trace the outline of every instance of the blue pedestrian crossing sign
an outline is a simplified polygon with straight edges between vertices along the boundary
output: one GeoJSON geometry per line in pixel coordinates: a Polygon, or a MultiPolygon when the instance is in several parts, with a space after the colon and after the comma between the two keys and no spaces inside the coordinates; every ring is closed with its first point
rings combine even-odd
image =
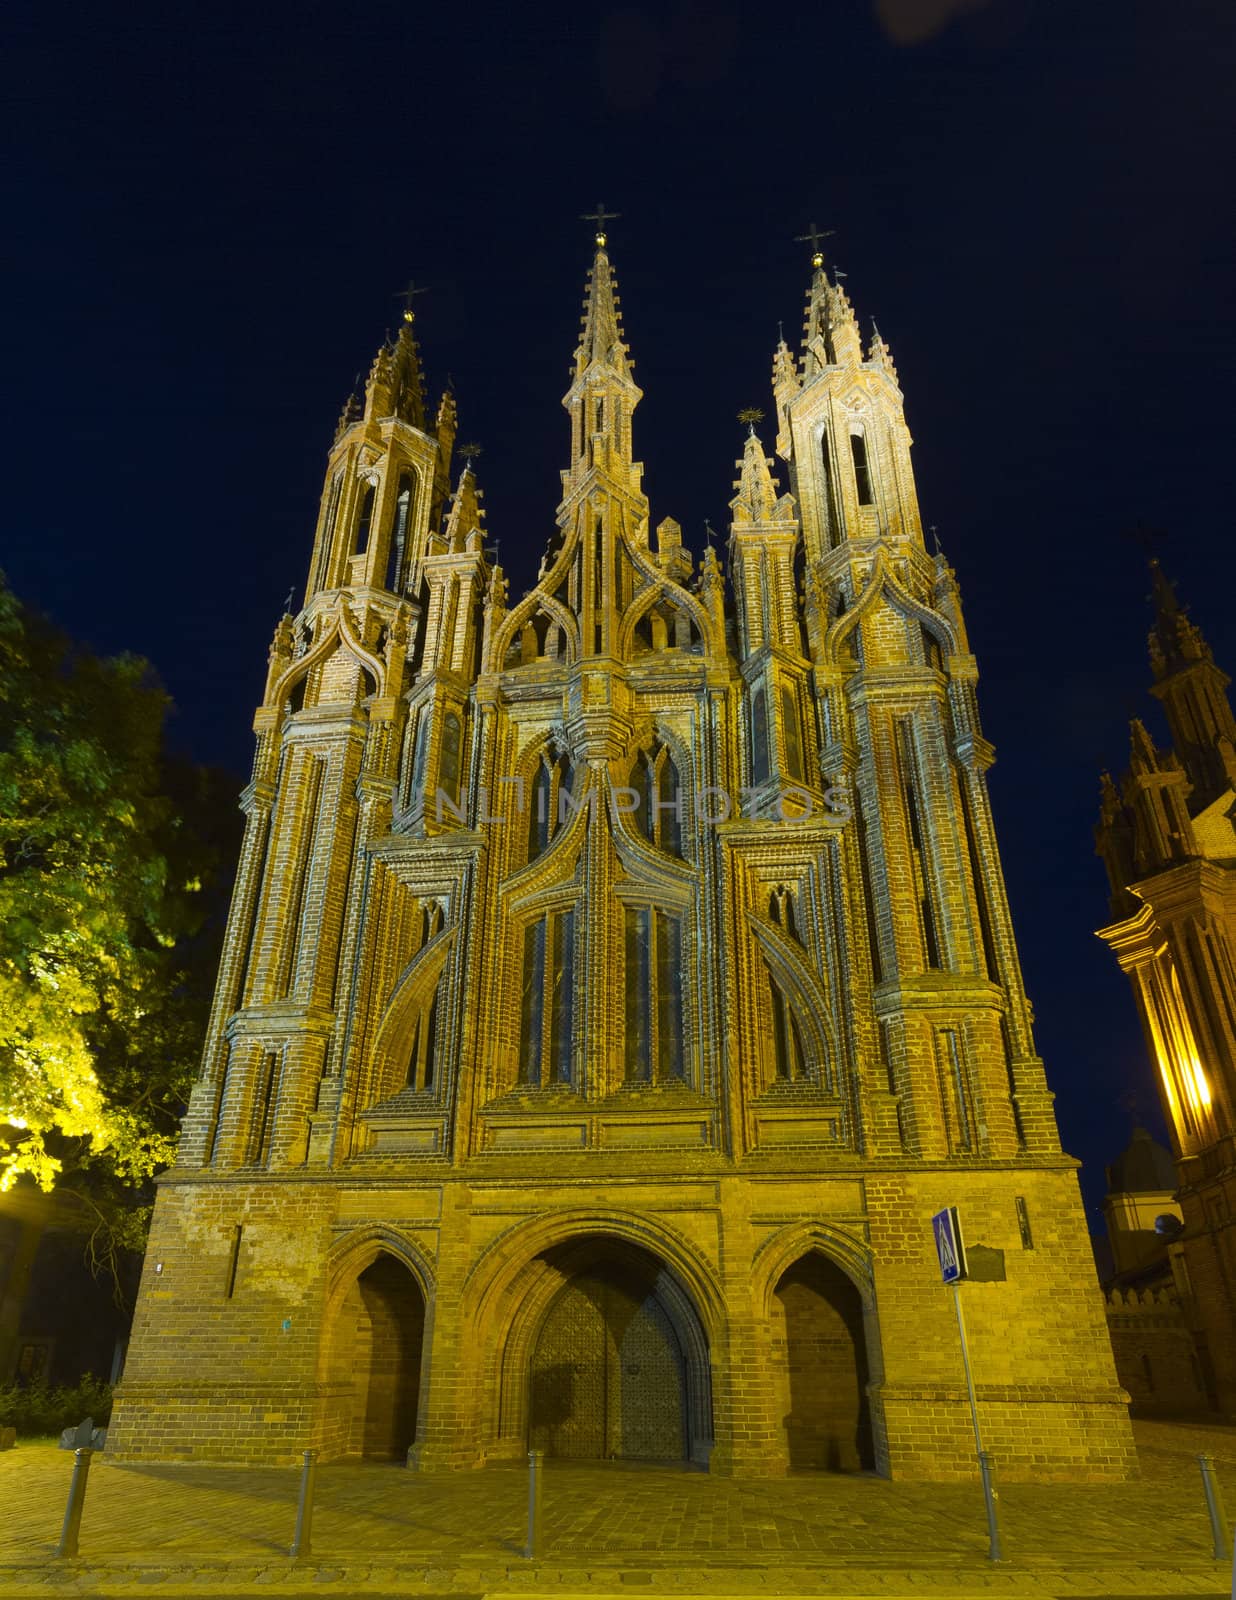
{"type": "Polygon", "coordinates": [[[958,1211],[957,1207],[948,1207],[934,1214],[932,1218],[932,1227],[943,1283],[950,1284],[962,1281],[967,1275],[967,1264],[958,1211]]]}

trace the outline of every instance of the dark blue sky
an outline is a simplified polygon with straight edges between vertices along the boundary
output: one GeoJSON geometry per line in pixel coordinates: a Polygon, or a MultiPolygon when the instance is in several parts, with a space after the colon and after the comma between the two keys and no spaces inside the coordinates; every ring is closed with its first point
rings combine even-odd
{"type": "Polygon", "coordinates": [[[393,294],[410,275],[430,286],[417,318],[433,392],[453,375],[464,435],[478,437],[489,524],[517,585],[532,574],[553,519],[568,433],[561,408],[590,244],[579,217],[599,196],[622,215],[610,237],[644,401],[635,423],[654,517],[676,516],[697,548],[705,517],[723,527],[745,404],[764,406],[778,318],[797,341],[809,265],[792,238],[812,219],[837,230],[832,249],[861,318],[876,316],[898,363],[914,437],[920,499],[962,581],[988,733],[999,748],[992,789],[1028,984],[1067,1148],[1086,1160],[1088,1200],[1101,1194],[1101,1164],[1126,1142],[1130,1091],[1150,1116],[1155,1098],[1128,987],[1091,931],[1106,919],[1106,882],[1091,843],[1099,767],[1124,762],[1127,716],[1146,711],[1147,578],[1131,527],[1164,528],[1163,559],[1223,663],[1236,670],[1232,320],[1235,19],[1210,1],[828,0],[774,7],[729,0],[659,6],[368,6],[66,5],[11,12],[7,57],[7,507],[0,559],[18,591],[103,650],[135,649],[153,659],[178,704],[174,737],[196,756],[245,770],[270,633],[290,584],[303,585],[325,451],[350,384],[398,313],[393,294]]]}

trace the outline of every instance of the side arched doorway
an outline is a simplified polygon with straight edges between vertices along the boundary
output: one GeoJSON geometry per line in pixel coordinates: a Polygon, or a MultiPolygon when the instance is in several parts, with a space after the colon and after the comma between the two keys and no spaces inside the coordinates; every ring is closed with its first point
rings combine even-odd
{"type": "Polygon", "coordinates": [[[554,1457],[582,1460],[707,1461],[712,1432],[707,1346],[700,1321],[685,1291],[661,1261],[645,1250],[613,1237],[592,1237],[548,1250],[539,1260],[540,1271],[524,1311],[521,1342],[526,1340],[527,1436],[530,1446],[554,1457]]]}
{"type": "Polygon", "coordinates": [[[411,1271],[396,1257],[383,1251],[355,1278],[336,1307],[331,1328],[327,1380],[328,1423],[325,1442],[331,1454],[378,1459],[402,1459],[415,1437],[425,1319],[425,1299],[411,1271]]]}
{"type": "Polygon", "coordinates": [[[770,1311],[774,1375],[790,1470],[862,1471],[874,1468],[875,1460],[867,1387],[869,1377],[862,1299],[856,1286],[837,1264],[819,1251],[810,1251],[788,1267],[775,1285],[770,1311]]]}

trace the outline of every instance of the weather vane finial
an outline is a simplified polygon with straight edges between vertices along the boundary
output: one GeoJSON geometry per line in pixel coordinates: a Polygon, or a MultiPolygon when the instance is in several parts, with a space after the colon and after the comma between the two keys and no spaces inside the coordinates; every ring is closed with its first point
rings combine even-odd
{"type": "Polygon", "coordinates": [[[426,288],[418,286],[410,279],[404,289],[393,297],[403,302],[404,307],[403,318],[404,322],[411,323],[414,319],[412,303],[416,296],[427,292],[426,288]]]}
{"type": "Polygon", "coordinates": [[[581,220],[585,220],[595,223],[596,227],[595,236],[595,241],[598,248],[604,248],[607,242],[607,236],[605,228],[606,222],[617,218],[621,214],[606,212],[603,202],[598,201],[595,213],[581,214],[581,220]]]}
{"type": "Polygon", "coordinates": [[[835,230],[819,230],[813,221],[807,231],[802,235],[795,237],[795,242],[808,242],[812,248],[812,266],[817,269],[822,269],[824,264],[823,252],[821,247],[823,239],[833,236],[835,230]]]}

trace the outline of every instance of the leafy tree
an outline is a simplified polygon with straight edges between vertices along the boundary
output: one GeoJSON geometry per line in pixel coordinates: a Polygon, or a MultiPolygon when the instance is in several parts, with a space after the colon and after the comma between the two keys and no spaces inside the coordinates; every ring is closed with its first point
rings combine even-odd
{"type": "Polygon", "coordinates": [[[88,1218],[92,1257],[114,1268],[118,1250],[141,1247],[149,1208],[151,1178],[173,1158],[178,1122],[195,1071],[207,1012],[234,831],[221,820],[237,815],[223,775],[168,760],[162,730],[171,702],[145,661],[129,654],[105,660],[79,647],[18,601],[0,573],[0,1189],[25,1175],[43,1187],[72,1188],[88,1218]]]}

